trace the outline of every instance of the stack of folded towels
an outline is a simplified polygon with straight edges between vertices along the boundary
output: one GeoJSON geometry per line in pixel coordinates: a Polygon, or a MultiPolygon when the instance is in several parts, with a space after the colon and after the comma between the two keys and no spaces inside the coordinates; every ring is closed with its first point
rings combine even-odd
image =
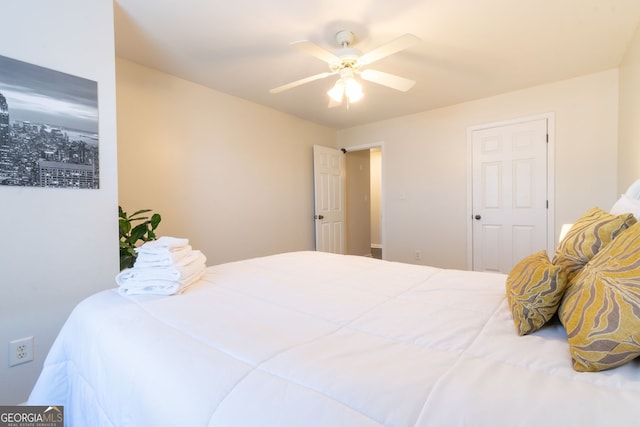
{"type": "Polygon", "coordinates": [[[198,250],[193,250],[189,243],[188,239],[164,236],[155,240],[146,242],[136,249],[137,257],[133,267],[122,271],[116,276],[116,282],[119,286],[119,292],[124,295],[148,294],[161,295],[172,295],[181,293],[201,277],[205,269],[206,258],[203,253],[198,250]]]}

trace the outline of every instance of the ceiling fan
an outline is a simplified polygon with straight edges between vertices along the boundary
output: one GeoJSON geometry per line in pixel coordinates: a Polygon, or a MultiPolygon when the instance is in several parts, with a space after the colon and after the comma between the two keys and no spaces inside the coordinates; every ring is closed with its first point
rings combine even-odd
{"type": "Polygon", "coordinates": [[[271,89],[270,92],[275,94],[307,83],[337,74],[339,78],[328,94],[330,98],[329,107],[334,107],[340,105],[346,96],[348,103],[357,102],[363,95],[361,86],[354,77],[359,76],[364,80],[375,83],[404,92],[410,89],[414,85],[415,81],[377,70],[363,68],[372,63],[407,48],[421,39],[411,34],[404,34],[377,48],[364,54],[351,46],[355,35],[349,30],[341,30],[336,35],[336,41],[342,47],[333,53],[310,41],[304,40],[290,44],[313,56],[326,62],[329,66],[329,71],[314,75],[271,89]]]}

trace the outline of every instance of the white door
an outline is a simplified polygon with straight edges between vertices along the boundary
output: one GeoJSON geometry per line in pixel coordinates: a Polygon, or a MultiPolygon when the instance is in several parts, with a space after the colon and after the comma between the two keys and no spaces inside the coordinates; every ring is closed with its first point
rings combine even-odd
{"type": "Polygon", "coordinates": [[[345,249],[345,168],[344,155],[340,150],[314,145],[314,178],[315,200],[315,221],[316,251],[344,254],[345,249]]]}
{"type": "Polygon", "coordinates": [[[471,135],[472,145],[472,248],[473,270],[508,273],[517,262],[526,256],[542,249],[547,249],[547,219],[548,209],[547,176],[548,127],[546,117],[532,120],[473,130],[471,135]]]}

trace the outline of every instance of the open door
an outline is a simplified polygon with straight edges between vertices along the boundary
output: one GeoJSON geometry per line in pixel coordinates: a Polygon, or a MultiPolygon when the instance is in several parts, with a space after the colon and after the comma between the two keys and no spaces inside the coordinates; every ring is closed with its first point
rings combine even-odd
{"type": "Polygon", "coordinates": [[[315,202],[315,242],[317,251],[345,254],[345,168],[344,155],[340,150],[322,146],[314,145],[314,180],[315,202]]]}

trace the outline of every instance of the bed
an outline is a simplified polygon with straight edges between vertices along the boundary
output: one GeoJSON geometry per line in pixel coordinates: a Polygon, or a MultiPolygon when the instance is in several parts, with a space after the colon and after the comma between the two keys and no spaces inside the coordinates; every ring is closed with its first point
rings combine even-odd
{"type": "Polygon", "coordinates": [[[640,421],[640,234],[640,180],[606,212],[596,207],[585,212],[569,229],[552,256],[543,251],[524,258],[507,274],[451,270],[352,256],[306,251],[279,254],[212,266],[180,295],[166,296],[122,293],[113,288],[89,297],[74,309],[52,346],[28,404],[64,406],[65,425],[85,427],[240,426],[584,426],[636,426],[640,421]]]}
{"type": "Polygon", "coordinates": [[[69,317],[47,357],[43,371],[29,399],[29,405],[64,405],[66,426],[508,426],[638,425],[640,396],[640,367],[636,359],[617,368],[593,373],[578,372],[573,369],[564,326],[555,319],[536,332],[522,337],[515,333],[511,309],[505,295],[505,274],[450,270],[378,260],[370,258],[302,251],[274,255],[208,267],[201,280],[179,296],[123,295],[108,289],[81,302],[69,317]]]}

